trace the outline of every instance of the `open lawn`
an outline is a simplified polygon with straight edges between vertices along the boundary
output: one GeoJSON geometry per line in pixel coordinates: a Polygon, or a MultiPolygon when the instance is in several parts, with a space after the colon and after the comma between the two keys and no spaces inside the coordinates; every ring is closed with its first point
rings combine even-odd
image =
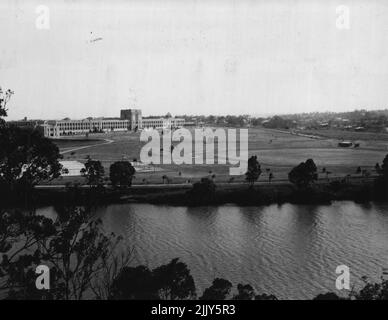
{"type": "Polygon", "coordinates": [[[388,150],[388,133],[361,132],[350,131],[330,128],[326,129],[318,129],[300,130],[299,132],[304,134],[320,136],[320,137],[328,139],[332,139],[335,141],[344,140],[353,142],[358,143],[364,148],[369,149],[373,149],[388,150]]]}
{"type": "MultiPolygon", "coordinates": [[[[339,148],[337,144],[341,137],[333,134],[330,138],[313,139],[275,130],[260,128],[249,128],[249,137],[248,141],[249,155],[257,155],[262,166],[263,172],[258,181],[268,180],[269,170],[274,174],[274,180],[286,180],[288,172],[295,166],[308,158],[312,158],[319,168],[319,173],[324,166],[331,173],[328,177],[343,177],[348,174],[356,176],[355,172],[358,165],[374,174],[374,167],[377,162],[381,163],[384,157],[388,152],[388,140],[371,139],[370,133],[357,132],[357,140],[360,144],[360,148],[339,148]]],[[[55,140],[61,151],[79,146],[84,148],[63,154],[65,160],[76,160],[84,163],[87,156],[101,161],[105,168],[106,176],[109,176],[109,166],[114,162],[122,159],[131,161],[135,158],[139,160],[140,150],[144,143],[139,140],[140,133],[126,132],[93,135],[87,140],[66,142],[55,140]]],[[[232,178],[229,174],[229,164],[221,164],[188,165],[157,165],[155,172],[137,173],[134,184],[157,183],[163,183],[162,176],[166,175],[170,178],[172,183],[176,183],[197,181],[202,177],[215,174],[215,181],[228,181],[232,178]]],[[[234,181],[244,181],[244,176],[233,176],[234,181]]],[[[319,178],[326,178],[326,174],[321,173],[319,178]]],[[[63,178],[62,181],[67,181],[72,178],[63,178]]],[[[375,138],[385,138],[384,134],[375,138]]]]}
{"type": "Polygon", "coordinates": [[[66,139],[52,139],[53,142],[62,150],[69,148],[79,147],[81,146],[92,145],[101,143],[101,140],[96,138],[86,138],[80,139],[82,138],[75,139],[77,138],[72,139],[68,138],[66,139]]]}

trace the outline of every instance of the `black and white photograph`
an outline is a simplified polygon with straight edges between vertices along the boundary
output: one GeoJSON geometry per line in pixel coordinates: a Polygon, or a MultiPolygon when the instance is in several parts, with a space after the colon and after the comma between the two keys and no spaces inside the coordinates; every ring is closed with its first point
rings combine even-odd
{"type": "Polygon", "coordinates": [[[388,300],[388,2],[384,0],[207,0],[18,0],[1,0],[0,11],[0,300],[127,300],[152,319],[242,317],[243,308],[266,300],[274,306],[284,300],[388,300]]]}

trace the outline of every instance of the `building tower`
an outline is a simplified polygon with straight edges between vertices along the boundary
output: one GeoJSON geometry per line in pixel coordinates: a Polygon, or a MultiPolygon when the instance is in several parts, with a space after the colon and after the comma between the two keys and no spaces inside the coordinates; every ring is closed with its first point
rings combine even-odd
{"type": "Polygon", "coordinates": [[[140,109],[122,109],[120,113],[120,119],[123,120],[129,120],[129,129],[132,130],[141,129],[142,127],[142,113],[140,109]]]}

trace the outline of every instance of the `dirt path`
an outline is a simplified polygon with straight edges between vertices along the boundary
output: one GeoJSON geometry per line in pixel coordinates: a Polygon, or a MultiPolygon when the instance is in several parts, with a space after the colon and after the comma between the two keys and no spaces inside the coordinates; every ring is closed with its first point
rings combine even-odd
{"type": "Polygon", "coordinates": [[[60,154],[64,154],[80,150],[82,149],[91,148],[91,147],[105,145],[113,143],[115,141],[108,139],[104,139],[105,142],[96,144],[89,145],[78,147],[73,148],[60,151],[60,154]]]}

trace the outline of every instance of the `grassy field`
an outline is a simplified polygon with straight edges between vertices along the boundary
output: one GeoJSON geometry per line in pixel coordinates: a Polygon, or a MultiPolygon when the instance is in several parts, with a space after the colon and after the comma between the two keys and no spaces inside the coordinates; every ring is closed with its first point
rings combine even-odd
{"type": "MultiPolygon", "coordinates": [[[[249,128],[249,155],[257,155],[263,169],[263,173],[258,181],[268,180],[269,170],[273,173],[275,180],[286,180],[288,172],[299,163],[309,158],[313,159],[321,171],[324,166],[331,173],[329,177],[342,177],[348,174],[356,176],[355,172],[358,165],[372,173],[377,162],[381,163],[384,157],[388,152],[388,136],[375,136],[374,140],[369,133],[357,132],[357,140],[360,144],[360,148],[339,148],[337,145],[341,138],[337,133],[333,133],[328,137],[323,137],[319,139],[313,139],[275,130],[260,128],[249,128]]],[[[59,140],[54,140],[58,145],[61,151],[79,146],[85,148],[64,154],[64,160],[76,160],[84,163],[87,156],[101,161],[105,168],[106,175],[109,176],[109,167],[113,162],[124,159],[131,161],[135,158],[139,160],[140,150],[144,143],[140,142],[139,133],[125,132],[94,135],[85,141],[74,141],[66,142],[59,140]],[[106,141],[102,139],[113,140],[111,144],[98,145],[106,141]],[[101,139],[100,143],[95,139],[101,139]]],[[[198,180],[202,177],[215,174],[215,181],[227,181],[232,177],[228,174],[230,165],[213,164],[195,165],[172,165],[157,165],[154,172],[136,174],[135,184],[154,183],[162,183],[162,176],[166,175],[170,178],[172,183],[191,182],[198,180]]],[[[244,181],[244,176],[234,176],[233,181],[244,181]]],[[[320,178],[326,178],[326,174],[320,174],[320,178]]],[[[74,178],[63,178],[63,182],[74,178]]],[[[318,131],[310,134],[319,135],[318,131]]]]}
{"type": "Polygon", "coordinates": [[[329,128],[331,129],[317,129],[301,130],[300,133],[311,135],[315,135],[319,136],[323,138],[332,139],[336,141],[341,140],[345,140],[360,143],[363,148],[370,149],[377,149],[388,150],[388,133],[361,132],[349,131],[337,129],[329,128]]]}
{"type": "Polygon", "coordinates": [[[98,144],[102,141],[101,140],[96,138],[86,138],[80,139],[82,138],[75,138],[71,139],[67,138],[69,139],[53,139],[52,141],[62,150],[69,148],[73,148],[82,146],[98,144]]]}

